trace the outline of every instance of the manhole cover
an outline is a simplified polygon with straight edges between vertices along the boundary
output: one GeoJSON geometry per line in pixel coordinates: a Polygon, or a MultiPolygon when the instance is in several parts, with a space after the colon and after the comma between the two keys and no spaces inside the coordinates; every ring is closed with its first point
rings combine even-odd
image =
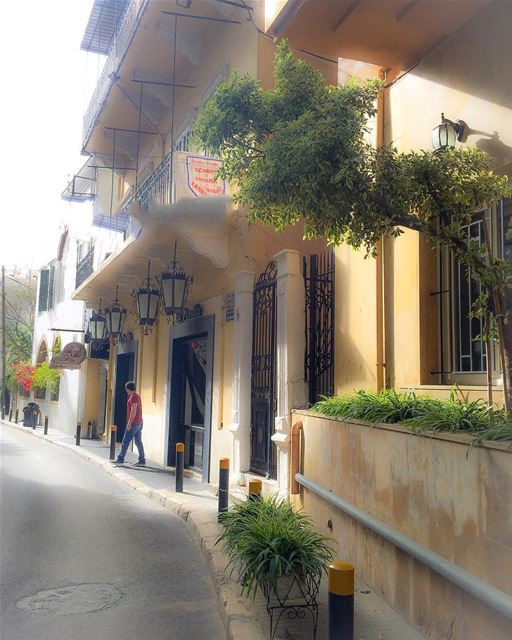
{"type": "Polygon", "coordinates": [[[71,585],[38,592],[34,595],[24,598],[17,603],[17,607],[28,611],[49,612],[59,615],[67,615],[94,612],[114,606],[122,598],[122,594],[113,584],[89,583],[90,584],[71,585]]]}

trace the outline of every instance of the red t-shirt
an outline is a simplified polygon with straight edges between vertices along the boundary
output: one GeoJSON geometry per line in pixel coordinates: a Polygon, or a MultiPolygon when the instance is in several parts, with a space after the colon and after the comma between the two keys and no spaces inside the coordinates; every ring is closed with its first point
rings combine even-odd
{"type": "Polygon", "coordinates": [[[135,417],[131,425],[137,425],[143,423],[142,414],[142,404],[140,396],[136,393],[132,393],[128,398],[127,403],[127,417],[129,418],[131,408],[134,404],[136,406],[136,410],[135,417]]]}

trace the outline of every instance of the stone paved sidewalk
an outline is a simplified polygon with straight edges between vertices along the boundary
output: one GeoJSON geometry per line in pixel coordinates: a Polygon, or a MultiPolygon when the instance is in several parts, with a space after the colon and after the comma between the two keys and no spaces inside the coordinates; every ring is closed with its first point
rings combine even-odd
{"type": "MultiPolygon", "coordinates": [[[[240,595],[240,588],[226,570],[227,558],[214,543],[220,531],[217,521],[217,500],[215,487],[198,481],[191,477],[184,477],[184,491],[181,495],[174,492],[174,473],[168,467],[149,461],[146,467],[130,467],[138,459],[134,453],[128,452],[125,465],[119,466],[109,461],[109,447],[100,440],[82,439],[79,448],[75,444],[75,437],[49,428],[48,436],[44,436],[42,427],[32,429],[4,421],[3,424],[69,449],[74,453],[101,467],[109,473],[181,518],[188,524],[194,539],[201,549],[208,563],[218,598],[219,608],[229,640],[268,640],[269,623],[263,598],[259,595],[253,603],[240,595]]],[[[355,631],[354,640],[423,640],[423,636],[409,625],[378,596],[363,584],[357,584],[355,598],[355,631]]],[[[310,640],[312,636],[311,620],[290,620],[283,616],[274,640],[310,640]]],[[[319,596],[320,610],[317,640],[325,640],[327,636],[327,583],[323,579],[319,596]]]]}

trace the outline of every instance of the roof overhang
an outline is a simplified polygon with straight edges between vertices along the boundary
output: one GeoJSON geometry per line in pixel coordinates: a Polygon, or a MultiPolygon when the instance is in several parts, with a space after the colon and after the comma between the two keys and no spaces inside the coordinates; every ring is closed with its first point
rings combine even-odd
{"type": "Polygon", "coordinates": [[[379,65],[384,68],[397,71],[407,69],[420,60],[438,45],[449,38],[466,24],[494,4],[496,0],[442,0],[388,0],[384,1],[364,0],[267,0],[267,32],[275,37],[287,37],[292,47],[309,51],[331,58],[347,58],[379,65]]]}
{"type": "Polygon", "coordinates": [[[91,11],[81,44],[81,50],[106,55],[110,52],[112,46],[123,20],[129,0],[95,0],[91,11]]]}

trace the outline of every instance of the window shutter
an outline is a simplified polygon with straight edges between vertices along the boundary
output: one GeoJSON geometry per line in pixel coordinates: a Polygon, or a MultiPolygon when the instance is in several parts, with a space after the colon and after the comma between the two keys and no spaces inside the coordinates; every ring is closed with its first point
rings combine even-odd
{"type": "Polygon", "coordinates": [[[53,264],[50,268],[49,273],[48,297],[48,310],[53,309],[54,305],[54,297],[55,275],[55,267],[53,264]]]}
{"type": "Polygon", "coordinates": [[[39,313],[48,310],[49,279],[49,269],[44,269],[40,271],[39,294],[39,298],[38,309],[39,313]]]}

